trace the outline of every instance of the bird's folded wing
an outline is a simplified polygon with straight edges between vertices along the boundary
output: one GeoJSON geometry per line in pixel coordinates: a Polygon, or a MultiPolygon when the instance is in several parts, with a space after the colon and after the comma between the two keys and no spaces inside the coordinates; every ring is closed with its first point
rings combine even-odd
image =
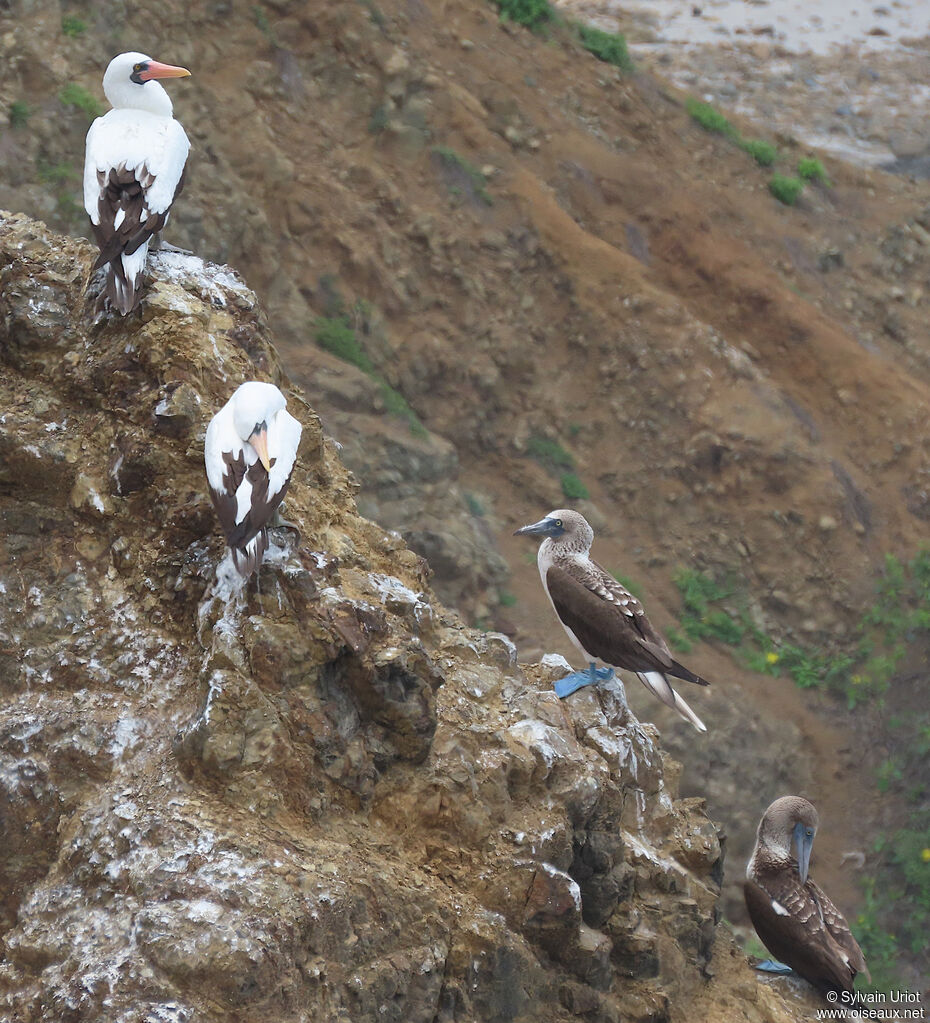
{"type": "Polygon", "coordinates": [[[797,877],[786,871],[766,875],[763,879],[747,880],[744,890],[751,919],[764,944],[780,958],[813,983],[851,990],[853,977],[857,971],[845,949],[837,942],[825,924],[818,902],[812,891],[812,881],[802,885],[797,877]]]}
{"type": "Polygon", "coordinates": [[[849,965],[854,971],[864,973],[871,984],[871,980],[862,951],[851,931],[843,915],[817,884],[808,878],[807,886],[818,903],[824,924],[829,933],[849,958],[849,965]]]}
{"type": "Polygon", "coordinates": [[[549,593],[560,619],[574,633],[585,650],[609,664],[636,671],[664,671],[670,669],[674,663],[665,644],[648,621],[639,601],[620,584],[594,563],[587,567],[574,562],[549,567],[546,578],[549,593]]]}

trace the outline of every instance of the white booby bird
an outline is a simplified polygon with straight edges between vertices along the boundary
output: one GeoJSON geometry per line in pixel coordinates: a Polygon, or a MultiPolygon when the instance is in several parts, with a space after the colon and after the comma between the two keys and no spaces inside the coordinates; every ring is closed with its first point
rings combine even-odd
{"type": "MultiPolygon", "coordinates": [[[[776,799],[766,810],[759,823],[756,843],[747,867],[744,895],[749,915],[760,939],[774,956],[823,992],[852,991],[855,975],[861,971],[871,980],[862,952],[841,913],[808,874],[812,846],[819,823],[817,811],[808,800],[796,795],[776,799]]],[[[777,964],[766,962],[759,967],[774,972],[784,972],[777,964]]]]}
{"type": "Polygon", "coordinates": [[[589,663],[589,671],[574,673],[555,683],[555,692],[563,699],[581,687],[611,678],[612,668],[596,669],[595,662],[599,660],[610,666],[634,671],[646,687],[665,704],[673,708],[699,731],[706,731],[704,724],[672,687],[667,675],[705,686],[709,683],[675,661],[661,635],[652,627],[639,601],[621,584],[588,556],[594,537],[593,530],[581,514],[569,509],[554,510],[540,521],[517,530],[514,535],[537,535],[545,537],[538,550],[538,565],[543,587],[568,637],[589,663]]]}
{"type": "Polygon", "coordinates": [[[113,109],[93,122],[86,136],[84,179],[84,202],[100,252],[93,269],[109,264],[104,296],[122,315],[127,315],[138,303],[150,238],[165,226],[172,202],[183,186],[183,171],[191,144],[179,122],[174,119],[171,99],[156,79],[190,76],[190,72],[184,68],[163,64],[135,51],[113,57],[103,77],[103,90],[113,109]]]}
{"type": "Polygon", "coordinates": [[[301,424],[286,411],[286,399],[277,386],[252,380],[241,385],[208,425],[205,440],[205,466],[212,499],[238,571],[246,577],[258,568],[268,544],[267,530],[271,519],[285,495],[295,462],[301,435],[301,424]]]}

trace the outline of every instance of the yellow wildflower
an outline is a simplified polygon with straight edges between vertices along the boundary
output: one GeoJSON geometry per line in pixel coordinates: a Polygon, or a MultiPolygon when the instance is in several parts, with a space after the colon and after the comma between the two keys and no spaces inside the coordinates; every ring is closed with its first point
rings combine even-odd
{"type": "Polygon", "coordinates": [[[779,659],[779,655],[773,651],[771,651],[766,654],[766,662],[771,665],[773,665],[777,663],[779,659]]]}

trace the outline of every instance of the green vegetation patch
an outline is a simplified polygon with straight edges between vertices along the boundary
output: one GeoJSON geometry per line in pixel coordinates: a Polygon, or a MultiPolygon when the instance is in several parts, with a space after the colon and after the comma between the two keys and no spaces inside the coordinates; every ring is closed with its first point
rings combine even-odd
{"type": "Polygon", "coordinates": [[[513,594],[504,590],[500,590],[498,593],[498,599],[501,606],[508,607],[512,607],[516,605],[517,601],[517,597],[513,594]]]}
{"type": "Polygon", "coordinates": [[[537,461],[550,470],[571,469],[575,466],[574,457],[557,440],[553,440],[537,435],[531,435],[527,443],[527,452],[537,461]]]}
{"type": "Polygon", "coordinates": [[[686,111],[697,124],[707,132],[720,134],[733,139],[739,138],[739,133],[732,123],[723,114],[710,104],[698,100],[693,97],[687,97],[685,105],[686,111]]]}
{"type": "Polygon", "coordinates": [[[556,15],[554,10],[547,0],[496,0],[496,5],[499,10],[502,19],[510,20],[531,29],[537,29],[550,22],[556,20],[556,15]]]}
{"type": "Polygon", "coordinates": [[[824,167],[820,160],[812,157],[803,158],[798,162],[797,171],[799,177],[804,180],[822,184],[829,187],[830,183],[824,167]]]}
{"type": "Polygon", "coordinates": [[[482,502],[477,496],[467,490],[464,494],[464,499],[470,513],[476,517],[481,518],[486,515],[486,511],[482,502]]]}
{"type": "Polygon", "coordinates": [[[634,71],[634,66],[629,54],[624,35],[606,32],[593,26],[578,23],[577,27],[578,33],[582,46],[600,60],[616,67],[627,73],[634,71]]]}
{"type": "Polygon", "coordinates": [[[92,94],[84,87],[74,82],[67,82],[58,93],[60,101],[65,105],[76,108],[91,118],[96,118],[102,114],[102,107],[92,94]]]}
{"type": "Polygon", "coordinates": [[[474,201],[489,206],[493,205],[493,199],[485,187],[487,179],[484,174],[458,153],[446,146],[435,146],[432,151],[433,156],[443,171],[449,187],[454,194],[464,194],[474,201]]]}
{"type": "Polygon", "coordinates": [[[61,28],[64,35],[71,38],[77,38],[85,32],[88,26],[84,20],[75,15],[64,15],[61,21],[61,28]]]}
{"type": "Polygon", "coordinates": [[[590,493],[579,477],[573,472],[566,472],[561,475],[560,480],[561,488],[564,496],[569,499],[574,500],[585,500],[590,497],[590,493]]]}
{"type": "MultiPolygon", "coordinates": [[[[313,325],[314,338],[323,349],[359,369],[377,382],[385,409],[390,415],[406,420],[413,435],[421,437],[428,436],[428,432],[402,394],[392,387],[377,371],[373,363],[359,341],[350,317],[343,312],[335,315],[317,318],[313,325]]],[[[341,300],[336,305],[341,305],[341,300]]]]}
{"type": "Polygon", "coordinates": [[[777,157],[777,149],[775,145],[767,141],[759,139],[740,139],[739,146],[752,157],[759,166],[768,167],[773,165],[777,157]]]}
{"type": "Polygon", "coordinates": [[[8,109],[8,115],[10,126],[15,129],[23,128],[26,124],[28,120],[30,112],[28,105],[23,101],[14,101],[8,109]]]}
{"type": "Polygon", "coordinates": [[[771,193],[777,200],[786,205],[794,205],[803,190],[804,183],[798,178],[775,173],[771,178],[768,186],[771,193]]]}
{"type": "Polygon", "coordinates": [[[875,604],[865,612],[856,629],[856,640],[852,649],[836,652],[805,648],[789,643],[777,644],[755,624],[749,610],[747,597],[735,585],[721,582],[704,573],[684,569],[673,578],[684,603],[680,615],[680,629],[669,630],[670,642],[685,653],[694,641],[707,640],[737,647],[740,660],[754,670],[777,676],[785,671],[800,688],[823,688],[845,697],[850,708],[883,696],[906,651],[906,643],[921,635],[930,639],[930,549],[919,552],[912,560],[904,564],[892,555],[886,556],[884,571],[876,586],[875,604]]]}

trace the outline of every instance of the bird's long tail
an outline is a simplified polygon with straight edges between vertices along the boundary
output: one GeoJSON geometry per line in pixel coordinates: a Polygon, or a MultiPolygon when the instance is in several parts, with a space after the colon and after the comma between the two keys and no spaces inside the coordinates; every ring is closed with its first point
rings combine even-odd
{"type": "Polygon", "coordinates": [[[668,669],[668,673],[679,679],[703,686],[710,686],[709,682],[700,676],[694,673],[687,668],[676,661],[672,661],[672,667],[668,669]]]}
{"type": "Polygon", "coordinates": [[[122,316],[128,315],[140,301],[143,275],[149,245],[145,242],[131,254],[124,253],[108,264],[105,291],[106,297],[122,316]]]}
{"type": "Polygon", "coordinates": [[[665,675],[659,672],[636,672],[645,687],[657,697],[660,701],[676,710],[684,719],[688,721],[700,732],[706,732],[707,728],[686,702],[672,687],[665,675]]]}

